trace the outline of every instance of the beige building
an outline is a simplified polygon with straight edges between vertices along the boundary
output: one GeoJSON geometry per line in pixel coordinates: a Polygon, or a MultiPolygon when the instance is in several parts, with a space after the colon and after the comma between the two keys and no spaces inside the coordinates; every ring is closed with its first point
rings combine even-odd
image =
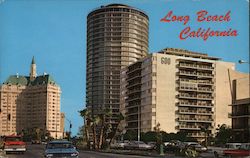
{"type": "Polygon", "coordinates": [[[123,4],[109,4],[111,5],[102,6],[90,12],[87,17],[87,43],[86,86],[86,106],[95,114],[102,112],[102,110],[106,108],[111,109],[112,113],[114,114],[109,121],[110,123],[115,125],[117,124],[116,117],[119,112],[120,100],[120,70],[129,65],[146,56],[148,52],[148,16],[143,11],[123,4]]]}
{"type": "Polygon", "coordinates": [[[62,138],[63,130],[64,123],[61,118],[60,105],[60,96],[61,92],[60,87],[56,84],[51,75],[46,74],[39,76],[36,75],[36,65],[33,57],[30,72],[30,76],[11,75],[1,86],[0,89],[0,135],[20,134],[22,130],[34,128],[39,128],[48,131],[52,137],[57,138],[62,138]]]}
{"type": "Polygon", "coordinates": [[[126,117],[126,130],[137,130],[143,132],[152,131],[158,122],[160,124],[160,128],[168,133],[173,132],[184,131],[188,132],[189,136],[201,140],[205,134],[201,132],[201,128],[207,128],[210,134],[214,134],[217,125],[222,124],[231,125],[231,121],[228,117],[228,113],[232,109],[227,105],[231,104],[232,94],[231,96],[230,81],[240,75],[235,75],[235,64],[228,62],[222,62],[219,58],[211,57],[206,54],[199,53],[178,49],[168,48],[156,53],[151,54],[147,57],[129,66],[121,71],[121,111],[126,117]]]}

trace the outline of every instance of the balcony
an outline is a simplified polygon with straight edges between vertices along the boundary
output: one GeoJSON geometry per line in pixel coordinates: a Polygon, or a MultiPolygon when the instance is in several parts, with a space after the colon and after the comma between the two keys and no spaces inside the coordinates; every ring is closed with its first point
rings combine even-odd
{"type": "Polygon", "coordinates": [[[198,87],[198,91],[200,92],[204,92],[213,93],[213,89],[209,88],[202,87],[198,87]]]}
{"type": "Polygon", "coordinates": [[[135,93],[141,93],[141,90],[139,89],[136,89],[132,90],[128,90],[126,93],[129,95],[135,93]]]}
{"type": "Polygon", "coordinates": [[[197,122],[212,123],[213,121],[213,119],[211,118],[193,118],[185,117],[181,117],[177,119],[179,120],[177,121],[184,122],[197,122]]]}
{"type": "Polygon", "coordinates": [[[214,85],[214,82],[210,81],[197,80],[199,81],[197,83],[200,85],[214,85]]]}
{"type": "Polygon", "coordinates": [[[213,97],[210,95],[197,95],[197,98],[203,100],[213,100],[213,97]]]}
{"type": "Polygon", "coordinates": [[[179,63],[178,67],[179,66],[181,68],[192,68],[196,69],[197,67],[197,65],[196,64],[186,63],[179,63]]]}
{"type": "Polygon", "coordinates": [[[179,94],[179,98],[192,99],[197,99],[197,97],[198,96],[189,94],[181,93],[179,94]]]}
{"type": "Polygon", "coordinates": [[[197,76],[197,74],[194,70],[193,72],[191,71],[179,71],[178,75],[179,73],[179,75],[192,76],[197,76]]]}
{"type": "Polygon", "coordinates": [[[182,114],[192,114],[207,115],[213,115],[213,111],[201,110],[188,110],[181,109],[177,110],[177,113],[182,114]]]}
{"type": "Polygon", "coordinates": [[[206,70],[211,70],[211,71],[215,69],[211,66],[203,65],[197,65],[197,69],[206,70]]]}
{"type": "Polygon", "coordinates": [[[140,86],[141,84],[141,82],[134,82],[136,83],[131,83],[127,85],[126,84],[126,88],[130,88],[136,86],[140,86]]]}
{"type": "Polygon", "coordinates": [[[196,87],[188,87],[180,86],[179,89],[181,91],[197,91],[198,88],[196,87]]]}
{"type": "Polygon", "coordinates": [[[127,82],[134,80],[138,80],[139,79],[140,81],[141,77],[140,74],[137,74],[133,76],[131,77],[132,76],[128,76],[127,82]]]}
{"type": "Polygon", "coordinates": [[[176,129],[183,130],[200,130],[200,127],[196,125],[180,125],[176,127],[176,129]]]}
{"type": "Polygon", "coordinates": [[[202,73],[201,72],[197,73],[198,77],[201,78],[213,78],[214,75],[210,73],[202,73]]]}
{"type": "Polygon", "coordinates": [[[181,101],[177,104],[180,106],[191,107],[197,107],[197,103],[195,102],[185,102],[181,101]]]}
{"type": "Polygon", "coordinates": [[[228,117],[231,118],[250,118],[250,114],[248,113],[228,113],[228,117]]]}

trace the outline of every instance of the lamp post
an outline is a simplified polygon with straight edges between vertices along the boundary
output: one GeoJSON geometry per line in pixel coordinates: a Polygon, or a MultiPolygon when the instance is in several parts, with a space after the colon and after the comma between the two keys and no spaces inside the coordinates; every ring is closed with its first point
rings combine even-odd
{"type": "Polygon", "coordinates": [[[65,116],[66,119],[69,123],[69,136],[68,140],[70,140],[71,136],[71,131],[72,125],[71,121],[67,118],[65,116]]]}
{"type": "Polygon", "coordinates": [[[248,63],[249,65],[249,62],[248,61],[240,60],[237,62],[240,64],[248,63]]]}
{"type": "Polygon", "coordinates": [[[138,104],[138,131],[137,131],[138,133],[137,138],[138,136],[138,141],[140,141],[140,106],[138,104]]]}

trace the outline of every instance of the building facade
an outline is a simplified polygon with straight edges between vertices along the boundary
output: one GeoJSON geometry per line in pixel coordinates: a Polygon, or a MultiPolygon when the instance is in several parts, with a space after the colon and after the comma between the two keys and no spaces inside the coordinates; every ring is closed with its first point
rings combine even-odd
{"type": "MultiPolygon", "coordinates": [[[[148,51],[148,16],[143,12],[130,6],[119,4],[111,4],[106,6],[103,6],[90,12],[87,18],[87,48],[86,93],[86,106],[92,110],[93,114],[99,114],[104,108],[111,109],[113,114],[119,113],[120,99],[120,70],[129,65],[146,56],[148,51]]],[[[115,115],[109,119],[111,124],[117,124],[115,115]]]]}
{"type": "Polygon", "coordinates": [[[63,130],[64,123],[61,119],[60,104],[60,97],[61,91],[59,86],[55,82],[51,75],[46,74],[39,76],[36,75],[36,65],[33,57],[30,72],[30,76],[26,76],[14,75],[10,76],[0,87],[0,107],[1,111],[0,116],[0,135],[4,135],[19,134],[24,130],[36,128],[49,132],[52,137],[57,138],[62,138],[63,130]]]}
{"type": "Polygon", "coordinates": [[[125,68],[121,72],[121,111],[126,117],[126,130],[137,130],[141,132],[153,131],[155,126],[160,122],[160,128],[168,133],[182,131],[188,132],[188,136],[201,140],[205,137],[205,133],[201,131],[202,127],[206,129],[210,135],[214,134],[217,126],[223,124],[231,125],[231,121],[228,117],[227,113],[231,111],[230,107],[228,106],[231,102],[232,97],[230,87],[230,79],[238,76],[236,75],[230,77],[230,73],[234,72],[234,63],[224,62],[217,58],[211,57],[206,54],[199,53],[178,49],[168,48],[156,53],[151,54],[147,57],[125,68]]]}
{"type": "Polygon", "coordinates": [[[239,78],[233,81],[233,99],[231,107],[232,109],[232,113],[229,113],[230,118],[231,116],[232,122],[232,128],[234,132],[233,139],[238,142],[250,142],[250,80],[250,76],[246,75],[245,77],[239,78]]]}

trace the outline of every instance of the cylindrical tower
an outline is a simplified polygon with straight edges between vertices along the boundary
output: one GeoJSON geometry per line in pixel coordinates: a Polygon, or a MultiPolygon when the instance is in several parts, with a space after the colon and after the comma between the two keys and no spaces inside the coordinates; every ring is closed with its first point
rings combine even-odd
{"type": "MultiPolygon", "coordinates": [[[[144,12],[129,6],[121,4],[109,4],[111,5],[103,6],[90,12],[87,17],[87,48],[86,93],[86,106],[91,109],[94,114],[98,114],[102,109],[107,108],[111,109],[113,114],[119,113],[120,95],[120,72],[122,68],[146,56],[148,52],[148,17],[144,12]]],[[[115,117],[111,117],[110,123],[116,123],[115,117]]]]}

